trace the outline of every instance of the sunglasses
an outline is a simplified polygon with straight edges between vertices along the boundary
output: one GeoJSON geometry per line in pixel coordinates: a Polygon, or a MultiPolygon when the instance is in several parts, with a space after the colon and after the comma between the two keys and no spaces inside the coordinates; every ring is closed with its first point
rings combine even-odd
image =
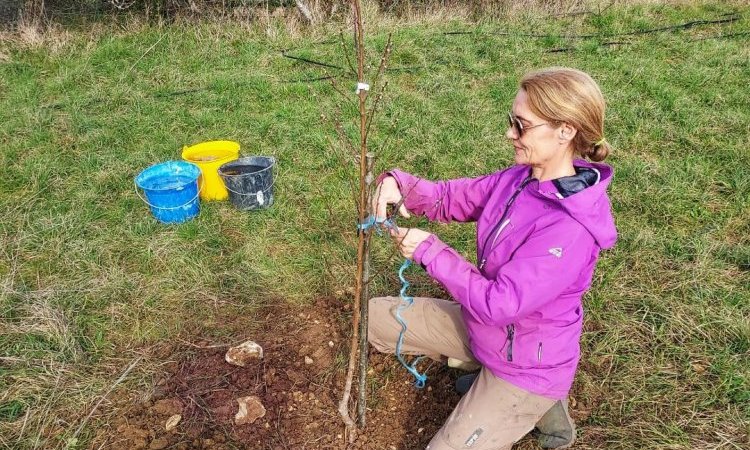
{"type": "Polygon", "coordinates": [[[535,125],[524,127],[520,119],[515,116],[511,113],[508,113],[508,123],[509,127],[513,129],[517,134],[519,138],[523,136],[526,131],[547,124],[546,122],[535,125]]]}

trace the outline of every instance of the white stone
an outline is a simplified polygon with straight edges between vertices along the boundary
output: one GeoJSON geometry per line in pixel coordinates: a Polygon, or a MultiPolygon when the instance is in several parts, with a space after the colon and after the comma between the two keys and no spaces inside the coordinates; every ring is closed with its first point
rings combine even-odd
{"type": "Polygon", "coordinates": [[[239,345],[230,348],[225,355],[226,362],[238,366],[243,367],[250,361],[256,359],[263,359],[263,351],[262,347],[253,341],[246,341],[239,345]]]}
{"type": "Polygon", "coordinates": [[[166,422],[165,427],[166,431],[169,431],[173,429],[178,425],[181,420],[182,416],[178,414],[176,414],[169,417],[169,418],[166,422]]]}

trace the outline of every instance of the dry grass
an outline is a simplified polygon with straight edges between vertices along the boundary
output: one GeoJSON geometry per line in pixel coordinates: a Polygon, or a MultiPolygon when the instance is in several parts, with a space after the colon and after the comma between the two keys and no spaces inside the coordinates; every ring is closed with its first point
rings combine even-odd
{"type": "MultiPolygon", "coordinates": [[[[459,1],[430,0],[417,2],[397,1],[385,7],[379,1],[364,1],[364,15],[367,29],[374,32],[396,26],[414,25],[435,26],[452,22],[477,22],[485,20],[538,20],[544,18],[570,17],[601,14],[612,7],[647,5],[695,6],[705,4],[706,0],[551,0],[487,0],[459,1]]],[[[313,0],[308,3],[316,22],[311,27],[295,7],[273,7],[260,3],[255,6],[242,5],[229,7],[225,10],[218,8],[218,2],[206,7],[199,2],[190,2],[185,9],[176,9],[168,22],[161,16],[155,16],[147,9],[143,15],[129,11],[119,16],[104,16],[87,21],[86,27],[93,40],[103,32],[122,34],[133,33],[155,25],[161,27],[171,23],[215,23],[218,30],[230,22],[250,31],[261,29],[270,38],[298,39],[304,36],[317,37],[329,35],[332,30],[347,29],[352,26],[348,6],[335,2],[313,0]],[[114,29],[105,23],[115,18],[120,26],[114,29]]],[[[45,48],[57,52],[71,40],[71,33],[54,21],[49,21],[39,9],[39,2],[35,0],[28,2],[32,10],[22,14],[13,32],[5,32],[0,39],[12,39],[30,48],[45,48]]],[[[730,0],[727,4],[743,5],[742,0],[730,0]]]]}

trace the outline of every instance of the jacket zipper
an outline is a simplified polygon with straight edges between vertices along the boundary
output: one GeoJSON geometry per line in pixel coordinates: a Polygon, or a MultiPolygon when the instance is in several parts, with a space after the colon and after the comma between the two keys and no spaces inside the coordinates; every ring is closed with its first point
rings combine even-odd
{"type": "MultiPolygon", "coordinates": [[[[491,250],[494,246],[498,238],[502,232],[510,222],[509,218],[504,221],[503,221],[495,234],[491,244],[490,243],[490,248],[491,250]]],[[[484,259],[484,262],[486,262],[486,259],[484,259]]]]}
{"type": "Polygon", "coordinates": [[[513,360],[513,355],[512,351],[513,347],[513,341],[515,328],[513,324],[509,324],[506,328],[507,328],[508,338],[507,357],[507,361],[512,362],[513,360]]]}
{"type": "Polygon", "coordinates": [[[499,235],[510,221],[505,219],[509,211],[510,207],[524,188],[534,179],[529,176],[524,180],[514,192],[510,198],[506,203],[504,211],[499,220],[488,235],[487,239],[482,247],[482,251],[480,255],[480,259],[479,270],[483,269],[487,261],[487,245],[491,239],[490,251],[491,251],[499,235]]]}

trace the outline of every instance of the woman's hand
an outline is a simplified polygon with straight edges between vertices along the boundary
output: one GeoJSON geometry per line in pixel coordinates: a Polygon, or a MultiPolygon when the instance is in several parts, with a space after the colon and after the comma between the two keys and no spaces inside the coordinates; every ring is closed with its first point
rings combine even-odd
{"type": "Polygon", "coordinates": [[[398,246],[400,251],[405,258],[413,260],[414,253],[417,247],[426,239],[431,235],[431,233],[415,228],[400,228],[396,229],[391,229],[390,233],[394,240],[398,246]]]}
{"type": "MultiPolygon", "coordinates": [[[[374,193],[372,207],[373,212],[377,218],[388,218],[388,213],[387,208],[389,204],[396,204],[400,202],[402,198],[402,194],[396,181],[392,176],[386,176],[383,180],[377,187],[374,193]]],[[[406,218],[411,217],[405,206],[402,203],[398,211],[400,215],[406,218]]]]}

